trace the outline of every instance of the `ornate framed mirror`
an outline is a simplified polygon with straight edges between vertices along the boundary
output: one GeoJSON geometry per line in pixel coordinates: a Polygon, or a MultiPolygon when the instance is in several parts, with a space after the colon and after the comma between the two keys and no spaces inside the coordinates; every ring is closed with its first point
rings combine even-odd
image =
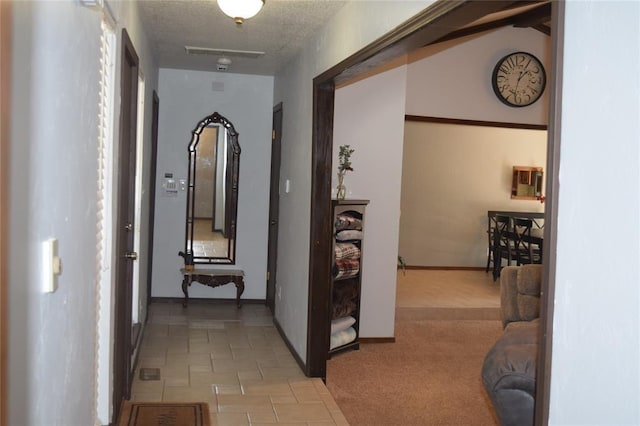
{"type": "Polygon", "coordinates": [[[232,123],[216,111],[200,121],[192,133],[192,138],[188,147],[188,171],[185,246],[185,251],[179,253],[185,260],[185,265],[204,264],[235,264],[238,191],[240,147],[238,141],[238,135],[232,123]]]}

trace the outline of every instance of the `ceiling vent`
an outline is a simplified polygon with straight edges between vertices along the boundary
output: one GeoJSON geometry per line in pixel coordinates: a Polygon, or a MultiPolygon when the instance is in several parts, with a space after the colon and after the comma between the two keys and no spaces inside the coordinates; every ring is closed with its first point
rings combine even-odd
{"type": "Polygon", "coordinates": [[[258,58],[265,54],[265,52],[257,51],[250,51],[227,49],[209,48],[205,47],[185,46],[185,49],[188,54],[197,55],[208,55],[219,56],[232,57],[251,58],[253,59],[258,58]]]}

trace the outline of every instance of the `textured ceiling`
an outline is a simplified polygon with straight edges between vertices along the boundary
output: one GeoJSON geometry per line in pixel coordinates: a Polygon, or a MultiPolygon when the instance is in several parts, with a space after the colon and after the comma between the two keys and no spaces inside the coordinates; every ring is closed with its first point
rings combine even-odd
{"type": "Polygon", "coordinates": [[[305,40],[327,21],[344,5],[347,1],[319,0],[296,1],[284,0],[268,0],[260,13],[239,26],[220,11],[215,0],[139,0],[140,15],[152,49],[160,67],[216,71],[216,64],[221,55],[197,55],[187,54],[184,46],[191,46],[227,50],[260,51],[266,53],[258,58],[250,58],[226,54],[233,61],[228,67],[228,72],[251,74],[274,75],[277,70],[291,60],[303,45],[305,40]]]}

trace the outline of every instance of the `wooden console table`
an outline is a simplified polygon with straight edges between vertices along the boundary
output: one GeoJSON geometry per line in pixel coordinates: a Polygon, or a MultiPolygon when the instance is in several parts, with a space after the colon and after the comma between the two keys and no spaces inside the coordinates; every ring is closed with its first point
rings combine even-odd
{"type": "Polygon", "coordinates": [[[241,306],[240,298],[244,290],[244,274],[242,270],[212,269],[197,269],[188,270],[181,267],[181,272],[184,276],[182,283],[182,289],[185,296],[183,307],[187,307],[189,297],[188,294],[188,288],[191,284],[194,281],[210,287],[217,287],[231,283],[235,284],[237,291],[236,302],[239,309],[241,306]]]}

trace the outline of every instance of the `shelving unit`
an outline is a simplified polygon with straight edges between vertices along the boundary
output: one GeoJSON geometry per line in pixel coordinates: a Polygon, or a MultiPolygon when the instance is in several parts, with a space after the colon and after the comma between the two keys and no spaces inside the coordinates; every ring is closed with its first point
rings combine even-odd
{"type": "Polygon", "coordinates": [[[542,196],[543,174],[543,168],[541,167],[513,166],[513,172],[511,194],[511,199],[534,200],[538,200],[542,196]]]}
{"type": "Polygon", "coordinates": [[[329,317],[331,321],[330,328],[330,338],[329,357],[336,353],[352,349],[359,349],[360,303],[364,232],[365,207],[369,204],[369,200],[332,200],[333,220],[333,247],[332,278],[330,284],[331,296],[329,317]]]}

